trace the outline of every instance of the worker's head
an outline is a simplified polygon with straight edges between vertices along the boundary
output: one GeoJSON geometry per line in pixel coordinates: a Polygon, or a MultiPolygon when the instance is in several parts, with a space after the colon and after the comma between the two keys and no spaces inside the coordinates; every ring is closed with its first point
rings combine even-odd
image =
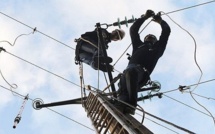
{"type": "Polygon", "coordinates": [[[145,35],[144,42],[151,42],[149,43],[154,44],[158,41],[157,40],[156,36],[152,35],[153,34],[148,34],[146,37],[145,35]]]}
{"type": "Polygon", "coordinates": [[[121,29],[116,29],[112,31],[111,34],[111,40],[115,41],[122,40],[124,38],[125,34],[125,32],[121,29]]]}

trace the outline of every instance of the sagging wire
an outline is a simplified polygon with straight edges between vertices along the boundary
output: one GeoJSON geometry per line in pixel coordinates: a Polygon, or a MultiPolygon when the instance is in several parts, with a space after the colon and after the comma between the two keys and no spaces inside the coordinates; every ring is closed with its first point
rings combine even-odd
{"type": "Polygon", "coordinates": [[[15,38],[14,42],[12,43],[8,42],[10,41],[4,40],[0,41],[0,43],[4,43],[3,42],[7,43],[12,46],[14,46],[19,37],[23,36],[27,36],[31,34],[33,34],[37,31],[36,27],[32,30],[34,31],[27,34],[21,34],[15,38]]]}
{"type": "MultiPolygon", "coordinates": [[[[73,50],[75,50],[75,49],[64,43],[56,39],[55,38],[48,35],[38,30],[36,30],[37,32],[55,41],[73,50]]],[[[36,29],[32,27],[14,18],[2,12],[0,12],[0,14],[1,14],[19,23],[33,30],[36,29]]]]}
{"type": "MultiPolygon", "coordinates": [[[[21,34],[15,38],[14,42],[12,43],[6,40],[4,40],[0,41],[0,43],[4,43],[4,42],[9,44],[9,45],[13,46],[17,43],[16,42],[18,39],[19,38],[22,36],[27,36],[31,34],[35,34],[33,33],[37,30],[36,29],[35,27],[33,30],[34,31],[27,34],[21,34]]],[[[13,89],[17,89],[18,88],[17,84],[10,84],[6,79],[3,74],[1,70],[1,69],[0,67],[0,72],[1,76],[6,83],[10,86],[10,89],[13,95],[16,95],[13,93],[13,89]]],[[[2,47],[0,47],[0,54],[2,50],[3,51],[6,52],[6,50],[2,47]]]]}
{"type": "MultiPolygon", "coordinates": [[[[208,112],[213,120],[214,124],[215,127],[215,119],[211,112],[204,106],[197,101],[194,97],[192,92],[190,91],[189,92],[194,101],[200,106],[208,112]]],[[[187,91],[183,91],[183,87],[181,91],[181,92],[185,92],[187,91]]],[[[187,89],[191,90],[189,88],[187,89]]]]}
{"type": "MultiPolygon", "coordinates": [[[[10,86],[10,89],[13,95],[16,95],[13,93],[13,89],[17,89],[18,88],[17,84],[10,84],[6,79],[3,74],[1,70],[1,66],[0,68],[0,72],[1,76],[6,83],[10,86]]],[[[0,47],[0,54],[2,50],[3,51],[6,52],[6,50],[2,47],[0,47]]]]}
{"type": "MultiPolygon", "coordinates": [[[[196,7],[200,6],[214,2],[215,2],[215,0],[211,0],[213,1],[210,1],[196,5],[184,8],[173,11],[166,13],[166,15],[169,14],[177,12],[184,10],[185,10],[196,7]]],[[[116,62],[114,65],[115,67],[115,65],[119,60],[120,58],[121,60],[121,58],[129,48],[132,44],[130,44],[119,58],[116,62]]],[[[142,31],[141,30],[141,32],[142,32],[142,31]]]]}
{"type": "MultiPolygon", "coordinates": [[[[190,89],[189,87],[189,92],[193,100],[200,106],[208,112],[211,116],[213,120],[214,124],[215,127],[215,119],[211,112],[204,106],[197,101],[192,94],[192,92],[197,88],[201,81],[202,75],[203,77],[203,72],[197,61],[197,53],[196,55],[197,49],[197,44],[195,39],[191,33],[185,29],[180,25],[174,21],[171,17],[162,11],[160,12],[164,14],[162,15],[165,15],[173,22],[183,30],[189,34],[193,40],[195,45],[194,54],[194,59],[195,63],[197,66],[201,74],[199,78],[198,82],[194,88],[192,89],[194,90],[190,90],[190,89]]],[[[183,91],[182,89],[181,91],[183,91]]]]}
{"type": "MultiPolygon", "coordinates": [[[[193,8],[199,6],[200,6],[214,2],[215,2],[215,0],[211,0],[213,1],[210,1],[196,5],[184,8],[169,12],[167,14],[173,13],[188,9],[193,8]]],[[[55,41],[71,49],[75,50],[75,49],[64,43],[46,34],[38,30],[37,31],[37,32],[55,41]]],[[[35,29],[34,28],[16,19],[2,12],[0,12],[0,14],[1,14],[19,23],[31,29],[35,29]]]]}
{"type": "MultiPolygon", "coordinates": [[[[165,15],[173,22],[179,27],[187,33],[188,33],[193,40],[194,42],[195,47],[194,52],[194,59],[195,63],[199,70],[201,74],[198,81],[199,84],[203,75],[203,72],[197,61],[197,52],[196,54],[197,50],[197,44],[195,39],[191,33],[187,30],[185,29],[171,18],[170,16],[162,11],[160,12],[164,14],[161,15],[165,15]]],[[[198,83],[195,88],[194,86],[194,89],[190,92],[192,92],[198,87],[198,83]]]]}

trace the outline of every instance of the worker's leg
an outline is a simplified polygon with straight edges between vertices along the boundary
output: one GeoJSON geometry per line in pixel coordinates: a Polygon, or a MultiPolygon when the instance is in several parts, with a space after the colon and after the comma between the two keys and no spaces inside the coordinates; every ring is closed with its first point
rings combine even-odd
{"type": "Polygon", "coordinates": [[[94,55],[96,53],[97,49],[97,48],[92,45],[88,44],[90,43],[82,42],[82,46],[81,44],[80,50],[85,52],[90,53],[94,55]]]}
{"type": "Polygon", "coordinates": [[[83,52],[85,53],[79,53],[79,57],[81,61],[89,65],[93,64],[92,63],[92,57],[93,55],[89,53],[83,52]]]}
{"type": "Polygon", "coordinates": [[[138,74],[136,70],[134,69],[136,68],[131,68],[133,69],[128,69],[126,72],[125,77],[126,75],[126,86],[128,91],[129,103],[131,105],[135,107],[137,106],[137,96],[138,80],[138,74]]]}

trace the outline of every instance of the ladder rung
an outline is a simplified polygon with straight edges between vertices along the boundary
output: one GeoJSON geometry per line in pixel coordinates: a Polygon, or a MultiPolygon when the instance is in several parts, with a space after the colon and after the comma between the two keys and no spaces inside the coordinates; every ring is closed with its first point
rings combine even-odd
{"type": "MultiPolygon", "coordinates": [[[[97,128],[101,122],[105,120],[103,119],[105,116],[106,115],[107,117],[108,112],[104,109],[103,108],[103,113],[102,113],[100,118],[96,126],[97,128]]],[[[101,125],[100,124],[100,126],[101,126],[101,125]]]]}
{"type": "Polygon", "coordinates": [[[107,119],[110,115],[110,113],[107,113],[101,125],[101,127],[99,131],[99,134],[101,132],[104,127],[104,126],[107,121],[107,119]]]}
{"type": "Polygon", "coordinates": [[[111,124],[114,119],[112,115],[109,121],[108,119],[108,123],[106,128],[104,132],[104,134],[108,131],[111,124]]]}

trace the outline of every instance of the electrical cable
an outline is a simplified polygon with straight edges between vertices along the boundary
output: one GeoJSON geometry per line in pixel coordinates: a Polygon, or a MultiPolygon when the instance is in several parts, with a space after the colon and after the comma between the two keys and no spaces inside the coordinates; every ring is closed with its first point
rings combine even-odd
{"type": "MultiPolygon", "coordinates": [[[[95,130],[77,121],[71,118],[56,111],[50,108],[46,108],[49,110],[61,116],[74,122],[84,127],[89,129],[90,130],[95,131],[95,130]]],[[[11,91],[18,95],[24,98],[27,97],[17,92],[13,91],[11,91]]],[[[9,91],[11,90],[7,88],[1,85],[0,84],[0,88],[1,86],[2,88],[8,90],[9,91]]],[[[33,102],[34,100],[30,98],[27,98],[33,102]]]]}
{"type": "Polygon", "coordinates": [[[202,98],[204,98],[210,100],[214,100],[215,102],[215,98],[207,97],[194,93],[191,94],[201,97],[202,98]]]}
{"type": "Polygon", "coordinates": [[[192,6],[180,9],[174,11],[168,12],[165,14],[169,14],[181,11],[189,9],[200,6],[214,2],[215,2],[215,0],[211,0],[213,1],[207,1],[209,2],[202,3],[192,6]]]}
{"type": "MultiPolygon", "coordinates": [[[[190,35],[194,42],[195,47],[194,52],[194,59],[195,63],[197,66],[201,74],[199,78],[198,82],[199,84],[203,75],[203,72],[197,61],[197,57],[196,59],[197,53],[196,55],[197,49],[197,44],[195,39],[191,33],[185,29],[180,25],[173,20],[170,16],[163,12],[162,13],[168,17],[170,17],[168,18],[183,30],[190,35]]],[[[194,89],[191,91],[193,91],[198,87],[198,83],[195,88],[194,86],[194,89]]]]}
{"type": "Polygon", "coordinates": [[[34,31],[27,34],[21,34],[15,38],[14,42],[13,43],[13,44],[6,40],[4,40],[0,41],[0,43],[6,42],[7,43],[11,45],[12,46],[14,46],[18,38],[25,35],[26,36],[31,35],[29,34],[34,34],[35,30],[34,31]]]}
{"type": "Polygon", "coordinates": [[[17,84],[10,84],[5,78],[2,73],[2,72],[0,68],[0,73],[3,79],[10,87],[10,89],[13,95],[16,95],[13,93],[13,89],[17,89],[18,88],[17,84]]]}
{"type": "Polygon", "coordinates": [[[212,116],[199,110],[184,103],[173,98],[167,95],[163,94],[165,96],[170,99],[174,100],[175,101],[188,107],[196,111],[208,116],[210,117],[212,116]]]}
{"type": "MultiPolygon", "coordinates": [[[[213,1],[210,1],[203,3],[188,7],[184,8],[169,12],[166,13],[169,14],[177,12],[188,9],[193,8],[199,6],[200,6],[214,2],[215,2],[215,0],[211,0],[213,1]]],[[[74,50],[75,50],[75,49],[64,43],[46,34],[40,31],[36,30],[37,32],[55,41],[65,46],[74,50]]],[[[1,14],[19,23],[33,30],[36,29],[32,27],[14,18],[2,12],[0,12],[0,14],[1,14]]]]}
{"type": "MultiPolygon", "coordinates": [[[[188,9],[192,8],[203,5],[208,4],[214,2],[215,2],[215,0],[213,0],[208,2],[207,2],[196,5],[184,8],[173,11],[165,13],[167,14],[165,15],[177,12],[188,9]]],[[[121,60],[121,58],[129,48],[132,44],[132,42],[126,49],[121,56],[120,56],[113,66],[115,66],[115,65],[119,60],[120,58],[121,60]]],[[[146,28],[144,27],[143,29],[139,34],[146,28]]],[[[148,25],[147,23],[146,27],[148,25]]],[[[163,15],[163,14],[162,13],[162,15],[163,15]]]]}
{"type": "MultiPolygon", "coordinates": [[[[75,50],[75,49],[64,43],[46,34],[40,31],[36,30],[37,32],[55,41],[71,49],[75,50]]],[[[1,14],[19,23],[33,30],[36,29],[32,27],[14,18],[2,12],[0,12],[0,14],[1,14]]]]}
{"type": "MultiPolygon", "coordinates": [[[[169,13],[171,13],[170,11],[169,13]]],[[[214,1],[213,0],[213,2],[214,2],[214,1]]],[[[1,12],[0,11],[0,13],[1,13],[1,12]]]]}
{"type": "MultiPolygon", "coordinates": [[[[127,51],[130,47],[132,44],[132,42],[125,50],[117,60],[113,65],[114,67],[117,63],[127,51]]],[[[150,21],[146,24],[146,26],[138,33],[141,34],[146,27],[150,24],[152,20],[150,21]]]]}
{"type": "MultiPolygon", "coordinates": [[[[21,34],[15,38],[14,42],[12,43],[8,42],[10,41],[4,40],[0,41],[0,43],[5,43],[3,42],[10,44],[8,45],[14,46],[19,37],[24,36],[24,35],[27,36],[31,34],[35,34],[34,33],[36,30],[36,28],[33,30],[34,31],[27,34],[21,34]]],[[[7,81],[3,75],[2,70],[1,72],[1,67],[0,69],[0,73],[3,79],[10,87],[11,91],[14,89],[17,89],[19,87],[15,84],[11,84],[7,81]]],[[[1,48],[3,50],[5,51],[3,52],[7,51],[5,49],[1,48]]],[[[15,95],[13,92],[11,93],[14,95],[15,95]]],[[[1,53],[1,50],[0,51],[1,53]]]]}
{"type": "MultiPolygon", "coordinates": [[[[144,118],[160,126],[173,132],[177,134],[179,134],[179,133],[165,126],[158,123],[159,122],[153,121],[153,120],[146,117],[144,118]]],[[[141,117],[141,115],[137,113],[137,115],[140,115],[141,117]]]]}
{"type": "Polygon", "coordinates": [[[34,66],[40,69],[53,75],[59,78],[61,78],[61,79],[66,81],[79,87],[81,86],[77,84],[61,76],[56,74],[41,67],[31,62],[26,60],[11,53],[7,51],[4,51],[10,55],[15,57],[21,60],[34,66]]]}
{"type": "MultiPolygon", "coordinates": [[[[192,84],[188,86],[184,86],[186,87],[190,87],[194,86],[198,84],[199,85],[204,84],[210,82],[215,81],[215,79],[209,79],[211,80],[207,80],[196,84],[192,84]]],[[[170,90],[162,92],[163,94],[175,91],[176,91],[180,90],[178,88],[176,89],[170,90]]]]}
{"type": "Polygon", "coordinates": [[[194,59],[195,63],[200,71],[201,75],[200,76],[197,84],[192,91],[189,89],[190,90],[189,92],[193,100],[200,106],[208,112],[211,116],[213,120],[214,124],[215,127],[215,119],[212,114],[206,107],[201,104],[199,104],[201,103],[197,101],[192,94],[192,93],[198,86],[201,81],[202,75],[203,77],[203,72],[197,61],[197,57],[196,59],[197,53],[196,55],[197,49],[197,45],[195,39],[190,32],[185,29],[182,27],[177,23],[168,15],[166,13],[162,12],[164,15],[168,16],[170,20],[171,20],[178,26],[183,30],[189,34],[192,38],[194,42],[195,46],[194,55],[194,59]]]}
{"type": "MultiPolygon", "coordinates": [[[[127,103],[116,98],[112,96],[110,97],[113,98],[113,99],[118,101],[126,105],[127,106],[135,109],[145,113],[146,114],[152,117],[164,122],[168,124],[174,126],[172,127],[176,127],[176,128],[184,131],[189,133],[194,134],[194,132],[191,132],[191,131],[177,125],[165,120],[160,118],[145,111],[141,109],[135,107],[127,103]]],[[[88,89],[89,92],[93,92],[96,93],[98,92],[91,89],[91,90],[88,89]]],[[[101,92],[103,92],[102,90],[101,92]]]]}

